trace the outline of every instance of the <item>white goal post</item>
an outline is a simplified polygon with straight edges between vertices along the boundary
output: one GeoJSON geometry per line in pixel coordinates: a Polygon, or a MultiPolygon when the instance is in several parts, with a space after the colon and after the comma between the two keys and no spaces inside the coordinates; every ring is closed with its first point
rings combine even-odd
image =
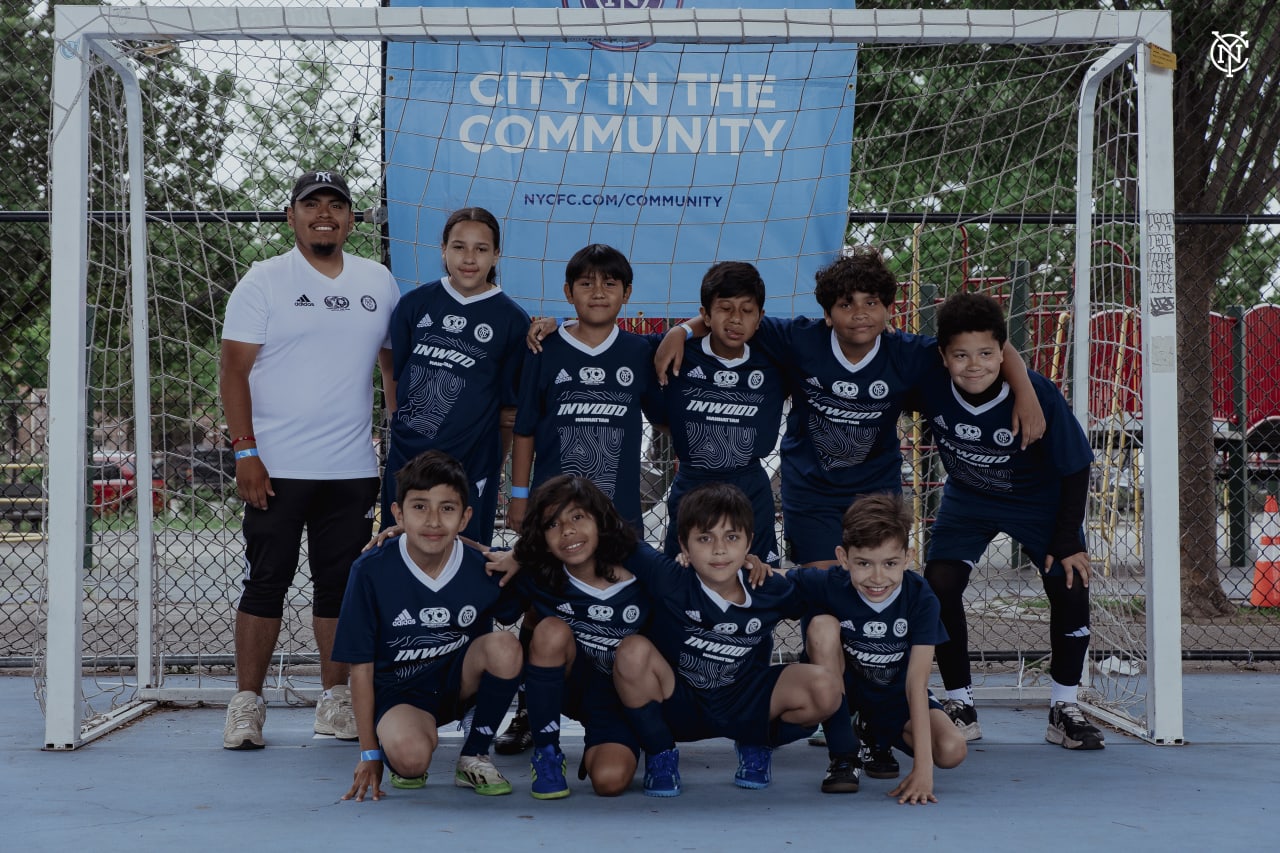
{"type": "MultiPolygon", "coordinates": [[[[153,646],[156,580],[152,502],[136,501],[136,570],[129,609],[136,609],[136,646],[126,656],[137,673],[123,700],[104,712],[86,713],[83,694],[87,460],[90,411],[86,390],[92,317],[89,290],[91,200],[91,69],[108,65],[118,76],[129,136],[119,175],[121,216],[128,228],[115,269],[131,290],[132,348],[133,437],[138,484],[152,481],[152,420],[148,347],[148,220],[143,180],[143,131],[137,81],[121,54],[121,45],[180,43],[195,40],[333,42],[651,42],[681,44],[844,44],[861,46],[1014,45],[1086,45],[1101,49],[1091,68],[1076,81],[1080,117],[1074,208],[1075,317],[1090,317],[1099,259],[1093,232],[1098,218],[1113,212],[1096,199],[1094,106],[1101,82],[1122,66],[1130,70],[1134,105],[1132,204],[1116,215],[1131,227],[1141,341],[1141,475],[1132,482],[1140,492],[1139,534],[1144,598],[1140,666],[1123,661],[1094,675],[1131,677],[1139,700],[1122,714],[1104,703],[1090,703],[1095,714],[1156,744],[1182,743],[1182,717],[1177,438],[1177,361],[1173,286],[1172,73],[1158,57],[1173,43],[1167,11],[919,11],[750,9],[380,8],[278,7],[260,8],[73,6],[56,8],[51,150],[52,252],[46,635],[41,677],[46,716],[45,749],[72,750],[165,701],[226,700],[233,690],[226,686],[194,692],[165,688],[163,656],[153,646]]],[[[1081,420],[1095,430],[1098,417],[1089,407],[1091,323],[1075,323],[1071,396],[1081,420]]]]}

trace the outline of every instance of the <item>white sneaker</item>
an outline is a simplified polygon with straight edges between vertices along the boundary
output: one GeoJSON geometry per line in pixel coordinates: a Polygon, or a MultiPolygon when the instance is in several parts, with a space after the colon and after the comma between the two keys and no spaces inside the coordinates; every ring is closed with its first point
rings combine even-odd
{"type": "Polygon", "coordinates": [[[266,705],[260,696],[252,691],[240,691],[232,699],[228,706],[224,734],[224,749],[243,750],[260,749],[265,746],[262,731],[266,715],[266,705]]]}
{"type": "Polygon", "coordinates": [[[357,740],[358,736],[350,689],[346,684],[331,688],[329,697],[320,699],[316,707],[314,730],[316,734],[331,735],[342,740],[357,740]]]}
{"type": "Polygon", "coordinates": [[[489,796],[510,794],[513,788],[493,764],[488,755],[478,756],[459,756],[455,772],[455,786],[471,788],[478,794],[489,796]]]}

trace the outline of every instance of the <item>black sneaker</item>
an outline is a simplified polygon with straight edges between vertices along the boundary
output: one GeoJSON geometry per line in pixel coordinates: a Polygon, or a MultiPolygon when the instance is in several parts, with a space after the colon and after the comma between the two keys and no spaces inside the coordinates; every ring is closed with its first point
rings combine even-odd
{"type": "Polygon", "coordinates": [[[892,747],[886,745],[872,744],[867,747],[868,758],[864,762],[865,772],[868,777],[878,779],[896,779],[900,774],[900,765],[893,753],[892,747]]]}
{"type": "Polygon", "coordinates": [[[982,739],[982,732],[977,718],[976,709],[973,705],[954,699],[947,699],[942,702],[943,709],[968,742],[982,739]]]}
{"type": "Polygon", "coordinates": [[[861,762],[856,755],[848,754],[842,754],[831,757],[826,775],[821,783],[821,792],[826,793],[856,793],[859,789],[861,775],[862,771],[861,762]]]}
{"type": "Polygon", "coordinates": [[[513,717],[506,730],[497,736],[494,741],[494,749],[497,754],[506,755],[516,755],[532,748],[533,740],[526,710],[519,710],[513,717]]]}
{"type": "Polygon", "coordinates": [[[1077,703],[1056,702],[1050,709],[1049,722],[1045,737],[1048,742],[1073,750],[1099,750],[1105,747],[1104,737],[1101,731],[1089,722],[1077,703]]]}

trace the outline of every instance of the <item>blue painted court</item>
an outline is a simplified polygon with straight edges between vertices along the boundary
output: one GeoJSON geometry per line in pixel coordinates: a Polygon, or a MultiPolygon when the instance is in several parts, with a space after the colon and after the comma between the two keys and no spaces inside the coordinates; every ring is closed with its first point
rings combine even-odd
{"type": "MultiPolygon", "coordinates": [[[[773,786],[762,792],[733,787],[734,753],[727,740],[682,746],[685,795],[669,801],[645,798],[638,783],[621,799],[599,800],[580,782],[566,801],[538,802],[528,795],[528,765],[524,757],[495,757],[517,790],[511,796],[488,799],[451,785],[459,737],[444,738],[426,790],[394,792],[378,803],[341,802],[356,760],[355,745],[312,736],[312,708],[271,705],[266,726],[267,750],[243,753],[220,748],[224,708],[163,709],[72,753],[42,753],[43,724],[29,676],[0,677],[0,796],[5,815],[4,850],[439,850],[778,851],[787,850],[1001,850],[1246,851],[1274,849],[1280,806],[1280,678],[1274,672],[1188,673],[1185,679],[1186,746],[1159,748],[1111,731],[1104,752],[1073,753],[1043,742],[1046,711],[1039,705],[980,705],[984,734],[960,769],[935,773],[938,805],[903,807],[885,796],[893,782],[864,779],[858,795],[822,795],[817,789],[826,765],[825,751],[800,743],[777,751],[773,786]]],[[[572,770],[581,752],[580,737],[568,736],[564,744],[572,770]]]]}

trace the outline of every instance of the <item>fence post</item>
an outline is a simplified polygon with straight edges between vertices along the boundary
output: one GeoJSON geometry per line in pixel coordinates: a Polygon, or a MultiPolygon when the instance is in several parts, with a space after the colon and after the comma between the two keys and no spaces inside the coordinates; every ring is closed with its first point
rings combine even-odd
{"type": "Polygon", "coordinates": [[[1249,567],[1248,553],[1251,535],[1247,482],[1247,406],[1245,384],[1245,357],[1244,306],[1234,305],[1227,309],[1227,316],[1235,320],[1232,329],[1232,379],[1233,383],[1232,408],[1235,418],[1235,430],[1228,430],[1223,444],[1227,465],[1227,512],[1230,565],[1236,568],[1249,567]]]}

